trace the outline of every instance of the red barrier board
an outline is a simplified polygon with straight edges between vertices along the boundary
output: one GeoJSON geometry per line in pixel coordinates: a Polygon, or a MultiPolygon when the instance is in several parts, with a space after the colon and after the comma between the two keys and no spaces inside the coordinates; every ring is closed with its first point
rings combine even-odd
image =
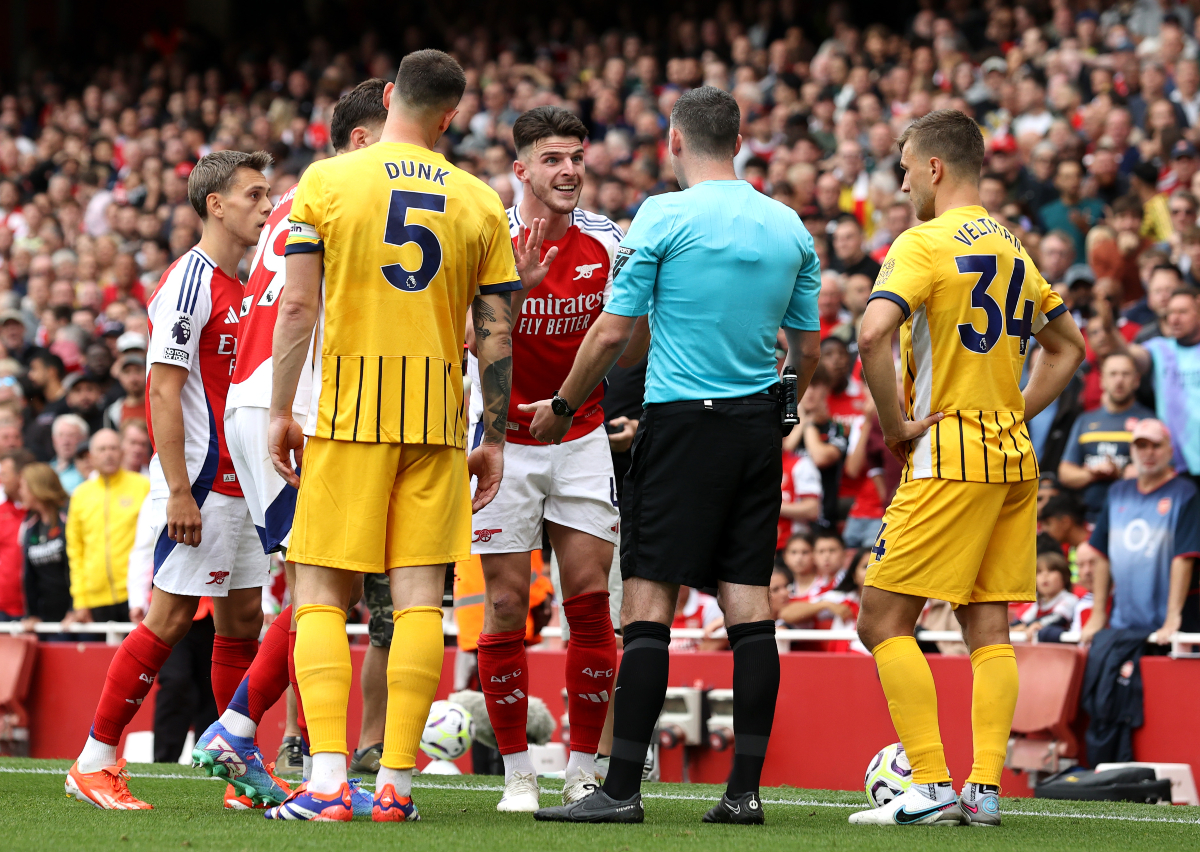
{"type": "MultiPolygon", "coordinates": [[[[781,655],[781,689],[763,777],[764,784],[827,789],[861,789],[865,767],[876,751],[896,739],[872,658],[856,654],[798,652],[781,655]]],[[[31,757],[70,758],[77,755],[87,734],[114,647],[94,643],[44,643],[40,645],[30,696],[31,757]]],[[[1200,660],[1174,660],[1155,657],[1141,660],[1145,692],[1145,726],[1133,737],[1136,760],[1189,763],[1200,776],[1200,731],[1195,723],[1195,708],[1200,706],[1200,660]]],[[[950,771],[957,782],[967,778],[971,761],[970,707],[971,671],[968,657],[928,657],[939,692],[939,715],[950,771]]],[[[732,655],[728,653],[692,653],[671,656],[670,685],[727,688],[732,687],[732,655]]],[[[564,710],[562,699],[564,651],[530,651],[530,692],[544,700],[557,721],[564,710]]],[[[702,747],[688,749],[690,781],[723,783],[732,755],[702,747]]],[[[265,715],[258,736],[265,757],[272,760],[283,734],[286,704],[281,701],[265,715]]],[[[361,693],[358,677],[365,645],[353,645],[354,672],[348,722],[350,747],[356,746],[361,714],[361,693]]],[[[662,751],[662,780],[681,780],[683,748],[662,751]]],[[[128,730],[151,730],[155,689],[144,703],[128,730]]],[[[454,648],[448,648],[437,695],[440,699],[451,692],[454,648]]],[[[1031,794],[1025,778],[1005,771],[1005,795],[1022,796],[1031,794]]],[[[462,759],[459,766],[469,772],[469,759],[462,759]]]]}

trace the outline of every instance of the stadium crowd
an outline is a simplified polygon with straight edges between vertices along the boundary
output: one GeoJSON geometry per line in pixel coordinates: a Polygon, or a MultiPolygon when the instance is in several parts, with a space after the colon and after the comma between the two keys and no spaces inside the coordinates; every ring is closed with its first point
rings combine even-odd
{"type": "MultiPolygon", "coordinates": [[[[411,46],[444,45],[467,69],[468,90],[440,148],[458,166],[485,177],[507,206],[519,200],[521,185],[513,176],[512,122],[526,109],[556,103],[578,112],[590,130],[582,206],[627,226],[647,196],[678,189],[665,152],[667,117],[680,92],[705,83],[731,91],[741,108],[744,142],[735,162],[741,178],[795,210],[815,239],[823,270],[819,302],[823,361],[801,402],[802,422],[787,439],[773,604],[780,625],[853,627],[866,564],[903,468],[886,449],[858,362],[856,335],[873,283],[895,236],[917,224],[901,183],[895,139],[912,119],[948,106],[972,114],[983,128],[988,152],[980,194],[990,215],[1023,243],[1087,335],[1088,357],[1066,393],[1028,425],[1041,468],[1038,603],[1012,612],[1017,629],[1047,639],[1087,629],[1094,583],[1120,596],[1190,552],[1117,557],[1106,542],[1109,502],[1134,496],[1114,484],[1135,479],[1153,491],[1173,469],[1182,480],[1200,477],[1200,46],[1200,18],[1171,0],[948,3],[943,13],[924,6],[904,29],[854,25],[847,4],[835,3],[814,27],[791,0],[719,4],[708,18],[675,13],[660,32],[591,28],[586,21],[558,17],[513,39],[472,24],[409,30],[403,45],[388,45],[370,31],[344,50],[314,37],[303,56],[278,53],[213,63],[196,34],[178,30],[69,78],[38,67],[0,95],[0,526],[0,618],[125,620],[129,615],[122,561],[106,555],[131,548],[150,450],[144,401],[147,298],[168,265],[197,241],[200,221],[185,197],[189,172],[200,155],[223,148],[272,152],[272,192],[286,192],[309,162],[329,155],[329,117],[337,96],[366,77],[394,78],[399,56],[411,46]]],[[[693,591],[679,608],[679,626],[717,627],[715,603],[693,591]]],[[[1196,626],[1161,595],[1150,603],[1151,626],[1196,626]]],[[[1195,491],[1179,490],[1175,530],[1200,527],[1195,491]]],[[[933,603],[925,626],[948,626],[948,609],[933,603]]]]}

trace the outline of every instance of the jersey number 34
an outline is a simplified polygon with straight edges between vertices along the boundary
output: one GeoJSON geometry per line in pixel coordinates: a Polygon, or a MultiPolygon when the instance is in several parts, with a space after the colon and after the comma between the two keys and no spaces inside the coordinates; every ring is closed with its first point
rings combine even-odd
{"type": "Polygon", "coordinates": [[[381,266],[381,271],[388,283],[402,292],[418,292],[426,289],[440,270],[443,257],[442,247],[438,236],[427,226],[406,221],[409,210],[423,210],[439,213],[445,213],[446,199],[444,195],[392,189],[385,231],[384,243],[400,247],[414,242],[421,250],[421,265],[415,270],[406,269],[400,262],[381,266]]]}
{"type": "Polygon", "coordinates": [[[979,276],[971,292],[971,308],[984,310],[987,324],[983,332],[978,331],[973,322],[961,323],[957,326],[961,342],[967,350],[978,353],[989,353],[1004,333],[1020,339],[1020,355],[1025,356],[1031,331],[1035,304],[1031,299],[1025,299],[1021,316],[1016,316],[1025,278],[1025,264],[1022,258],[1015,258],[1009,283],[1003,313],[1000,306],[988,291],[997,274],[997,255],[967,255],[956,257],[957,268],[962,275],[975,274],[979,276]]]}

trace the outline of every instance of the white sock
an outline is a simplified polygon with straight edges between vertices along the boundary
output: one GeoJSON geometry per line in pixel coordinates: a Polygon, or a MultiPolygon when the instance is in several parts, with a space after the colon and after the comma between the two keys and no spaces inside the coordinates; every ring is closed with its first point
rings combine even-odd
{"type": "Polygon", "coordinates": [[[578,777],[585,772],[594,776],[595,772],[595,754],[576,751],[571,751],[565,772],[565,781],[569,782],[578,777]]]}
{"type": "Polygon", "coordinates": [[[935,802],[941,803],[957,797],[952,782],[943,782],[931,784],[913,784],[911,789],[916,789],[919,794],[935,802]]]}
{"type": "Polygon", "coordinates": [[[303,766],[302,771],[302,780],[306,782],[310,780],[312,775],[312,769],[313,763],[311,755],[302,755],[302,762],[303,766]]]}
{"type": "Polygon", "coordinates": [[[255,735],[257,726],[250,718],[234,710],[227,709],[220,718],[220,722],[233,736],[251,738],[255,735]]]}
{"type": "Polygon", "coordinates": [[[393,769],[381,765],[376,778],[375,787],[376,791],[383,789],[387,784],[391,784],[394,788],[397,796],[403,797],[411,795],[413,769],[393,769]]]}
{"type": "Polygon", "coordinates": [[[308,790],[322,794],[331,794],[337,792],[347,780],[347,765],[345,755],[335,752],[329,753],[317,753],[312,755],[312,765],[311,778],[308,783],[308,790]]]}
{"type": "Polygon", "coordinates": [[[509,781],[516,772],[522,772],[536,775],[528,749],[523,751],[515,753],[502,755],[505,773],[505,784],[509,781]]]}
{"type": "Polygon", "coordinates": [[[88,735],[84,748],[77,761],[80,773],[86,774],[99,771],[104,768],[113,765],[117,762],[117,746],[103,743],[88,735]]]}

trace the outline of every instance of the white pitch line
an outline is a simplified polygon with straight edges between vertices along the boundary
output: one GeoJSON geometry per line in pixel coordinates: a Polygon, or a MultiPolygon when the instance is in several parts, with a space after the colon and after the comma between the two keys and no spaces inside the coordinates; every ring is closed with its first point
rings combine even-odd
{"type": "MultiPolygon", "coordinates": [[[[1200,825],[1200,818],[1193,819],[1146,817],[1109,814],[1064,813],[1005,808],[1004,814],[1059,819],[1096,819],[1125,822],[1200,825]]],[[[763,804],[852,809],[861,808],[862,804],[800,799],[763,798],[763,804]]],[[[420,789],[478,792],[502,792],[504,788],[498,785],[461,785],[441,784],[414,780],[413,787],[420,789]]],[[[201,775],[169,773],[164,774],[131,772],[129,777],[143,779],[206,781],[221,781],[226,780],[201,775]]],[[[712,802],[716,797],[653,792],[642,794],[644,799],[712,802]]],[[[65,771],[56,769],[9,767],[0,766],[0,774],[65,775],[65,771]]],[[[363,783],[364,788],[373,790],[373,784],[363,783]]]]}

